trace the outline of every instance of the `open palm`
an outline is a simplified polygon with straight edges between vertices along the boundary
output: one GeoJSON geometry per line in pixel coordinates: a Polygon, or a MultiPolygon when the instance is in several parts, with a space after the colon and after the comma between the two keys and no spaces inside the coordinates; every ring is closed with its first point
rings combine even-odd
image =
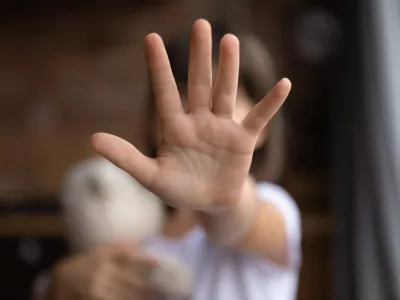
{"type": "Polygon", "coordinates": [[[193,27],[191,37],[191,48],[188,79],[188,107],[186,111],[182,107],[180,96],[170,66],[163,42],[157,34],[149,34],[146,39],[146,53],[152,86],[161,123],[162,142],[159,149],[157,158],[153,159],[145,156],[132,145],[118,137],[102,133],[95,134],[92,138],[92,144],[95,149],[109,160],[129,173],[147,188],[156,194],[170,205],[185,206],[201,210],[208,210],[220,205],[229,205],[239,200],[243,186],[247,178],[252,156],[258,135],[286,99],[290,89],[290,82],[286,79],[280,81],[249,113],[240,125],[232,119],[237,94],[239,67],[239,41],[234,35],[226,35],[221,41],[219,67],[214,86],[212,81],[211,40],[211,28],[209,23],[203,20],[197,20],[193,27]]]}

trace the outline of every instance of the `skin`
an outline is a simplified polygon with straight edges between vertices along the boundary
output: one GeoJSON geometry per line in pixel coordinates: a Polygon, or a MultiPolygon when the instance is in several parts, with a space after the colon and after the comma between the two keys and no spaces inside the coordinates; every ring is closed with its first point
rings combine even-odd
{"type": "MultiPolygon", "coordinates": [[[[98,133],[92,136],[91,143],[96,151],[130,174],[143,185],[170,205],[177,207],[177,212],[169,221],[165,229],[165,236],[180,238],[198,224],[202,225],[210,240],[233,250],[249,252],[284,266],[288,263],[285,227],[283,217],[274,206],[258,198],[254,181],[248,173],[254,149],[263,143],[266,134],[264,128],[286,99],[291,87],[289,79],[283,79],[253,108],[246,94],[238,86],[239,56],[239,41],[235,36],[228,34],[221,40],[219,68],[214,82],[212,77],[213,69],[211,59],[211,26],[206,20],[197,20],[192,28],[190,62],[187,91],[187,109],[183,107],[162,40],[157,34],[151,34],[146,37],[147,62],[159,117],[161,140],[157,158],[146,157],[127,141],[107,133],[98,133]]],[[[64,260],[55,267],[55,277],[51,299],[74,299],[83,295],[88,299],[116,300],[149,298],[144,265],[151,269],[152,259],[132,254],[132,248],[119,245],[108,245],[64,260]],[[109,282],[106,288],[99,290],[99,282],[109,282]],[[118,255],[124,257],[122,265],[120,259],[115,259],[118,255]],[[131,267],[124,269],[124,264],[131,267]]]]}
{"type": "MultiPolygon", "coordinates": [[[[164,230],[164,236],[175,239],[184,237],[193,227],[202,224],[199,217],[194,210],[188,209],[177,208],[175,213],[167,220],[164,230]]],[[[232,118],[235,122],[240,123],[244,119],[251,109],[253,105],[251,100],[245,91],[239,86],[234,110],[232,118]]],[[[178,84],[184,109],[187,110],[187,92],[183,84],[178,84]]],[[[265,127],[264,130],[258,135],[255,148],[257,149],[262,146],[266,139],[267,132],[265,127]]],[[[162,139],[160,132],[157,130],[155,132],[157,142],[161,143],[162,139]]],[[[156,120],[156,128],[158,129],[159,124],[159,120],[156,120]]]]}
{"type": "Polygon", "coordinates": [[[119,300],[152,299],[155,295],[150,289],[150,283],[147,276],[151,270],[157,263],[154,259],[141,252],[133,243],[119,243],[117,244],[101,245],[86,252],[74,255],[58,263],[54,269],[54,274],[50,292],[47,296],[47,299],[68,300],[82,299],[97,300],[119,300]]]}

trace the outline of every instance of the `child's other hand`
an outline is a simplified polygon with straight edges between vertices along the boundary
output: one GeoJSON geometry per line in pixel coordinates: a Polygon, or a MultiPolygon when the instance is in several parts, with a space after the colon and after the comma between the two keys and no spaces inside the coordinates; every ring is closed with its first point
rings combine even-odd
{"type": "Polygon", "coordinates": [[[247,177],[258,135],[284,102],[290,90],[291,85],[289,80],[283,79],[252,109],[240,125],[232,119],[237,94],[239,66],[239,41],[234,35],[226,35],[221,42],[218,74],[213,86],[212,77],[211,44],[211,27],[207,21],[198,20],[192,28],[190,63],[188,79],[188,110],[184,111],[163,43],[159,35],[151,34],[146,38],[146,48],[148,67],[151,77],[152,86],[161,123],[162,142],[156,159],[149,158],[140,153],[134,146],[117,137],[102,133],[92,136],[92,145],[98,152],[133,176],[147,188],[171,205],[189,207],[200,210],[209,211],[217,207],[234,204],[240,199],[243,187],[247,177]]]}
{"type": "Polygon", "coordinates": [[[125,245],[111,244],[96,247],[86,252],[74,255],[59,263],[55,269],[55,273],[52,299],[81,299],[82,297],[89,300],[95,300],[99,299],[112,300],[152,299],[154,291],[151,279],[152,274],[157,267],[157,263],[155,259],[146,255],[138,249],[129,244],[125,245]]]}

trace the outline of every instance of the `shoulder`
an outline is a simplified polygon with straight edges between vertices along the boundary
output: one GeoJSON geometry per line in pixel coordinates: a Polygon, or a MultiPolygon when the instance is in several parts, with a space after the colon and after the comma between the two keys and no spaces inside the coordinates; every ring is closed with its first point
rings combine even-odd
{"type": "Polygon", "coordinates": [[[257,182],[257,191],[258,195],[262,200],[270,202],[278,207],[276,208],[286,211],[290,210],[295,213],[299,214],[299,210],[295,201],[291,195],[282,187],[278,185],[268,182],[257,182]]]}

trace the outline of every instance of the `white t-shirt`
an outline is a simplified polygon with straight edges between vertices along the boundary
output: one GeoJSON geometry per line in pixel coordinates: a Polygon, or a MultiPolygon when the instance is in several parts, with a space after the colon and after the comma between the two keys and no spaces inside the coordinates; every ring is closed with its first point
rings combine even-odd
{"type": "MultiPolygon", "coordinates": [[[[300,216],[297,206],[289,194],[282,188],[273,184],[264,182],[257,185],[260,198],[274,204],[284,216],[286,228],[290,263],[288,267],[279,266],[262,258],[238,252],[209,243],[204,231],[200,227],[196,228],[184,238],[179,240],[174,240],[163,238],[159,238],[152,242],[150,247],[157,252],[164,252],[184,260],[195,274],[195,289],[192,295],[186,300],[292,300],[296,299],[298,278],[301,261],[301,227],[300,216]]],[[[36,280],[34,286],[34,299],[42,299],[48,287],[50,274],[45,273],[36,280]]]]}
{"type": "Polygon", "coordinates": [[[209,243],[204,231],[200,227],[196,228],[183,239],[176,240],[161,238],[152,242],[151,248],[157,251],[162,251],[182,259],[187,263],[194,273],[196,287],[189,300],[296,300],[298,278],[301,261],[301,225],[299,211],[291,196],[282,188],[273,184],[264,182],[257,185],[260,198],[270,202],[277,207],[284,216],[286,228],[290,264],[286,267],[279,266],[262,258],[238,252],[209,243]]]}

